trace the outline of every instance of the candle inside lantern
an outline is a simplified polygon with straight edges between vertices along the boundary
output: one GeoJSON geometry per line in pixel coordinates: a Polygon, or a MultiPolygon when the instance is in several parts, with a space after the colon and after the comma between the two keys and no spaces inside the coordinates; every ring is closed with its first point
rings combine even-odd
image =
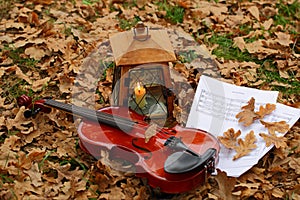
{"type": "Polygon", "coordinates": [[[140,108],[144,108],[146,104],[146,97],[145,99],[146,90],[138,81],[137,84],[135,88],[134,89],[135,96],[136,100],[136,102],[140,108]]]}

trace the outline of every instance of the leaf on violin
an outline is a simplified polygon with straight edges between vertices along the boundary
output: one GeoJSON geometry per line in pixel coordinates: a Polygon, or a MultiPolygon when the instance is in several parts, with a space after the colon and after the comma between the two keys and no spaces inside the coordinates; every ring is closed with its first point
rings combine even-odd
{"type": "Polygon", "coordinates": [[[222,134],[225,136],[218,136],[219,141],[227,148],[231,149],[235,149],[233,148],[235,147],[237,142],[237,138],[241,135],[241,131],[239,129],[236,133],[235,130],[232,128],[229,129],[225,132],[222,134]]]}
{"type": "Polygon", "coordinates": [[[242,140],[240,137],[238,140],[238,146],[237,146],[234,148],[237,153],[233,158],[233,160],[235,160],[239,158],[249,154],[252,150],[256,148],[257,146],[258,145],[254,144],[256,142],[256,138],[254,133],[252,130],[246,135],[245,140],[242,140]]]}
{"type": "Polygon", "coordinates": [[[157,131],[157,127],[158,125],[153,123],[153,124],[150,125],[145,132],[145,143],[148,143],[151,138],[156,135],[157,131]]]}
{"type": "Polygon", "coordinates": [[[242,107],[242,110],[244,111],[239,112],[236,116],[237,119],[239,119],[238,122],[243,122],[244,124],[244,126],[248,126],[252,124],[255,119],[257,118],[257,114],[254,111],[255,98],[254,100],[253,96],[248,102],[248,104],[242,107]]]}
{"type": "Polygon", "coordinates": [[[269,103],[265,105],[265,107],[261,105],[259,108],[259,111],[255,112],[259,117],[261,119],[266,115],[270,114],[270,113],[276,109],[276,105],[274,104],[269,104],[269,103]]]}
{"type": "Polygon", "coordinates": [[[284,148],[287,147],[286,141],[288,140],[285,137],[281,136],[276,136],[276,134],[271,134],[273,133],[267,134],[263,133],[259,133],[259,135],[263,138],[266,143],[267,148],[268,147],[272,144],[274,144],[276,148],[280,148],[280,147],[284,148]]]}
{"type": "Polygon", "coordinates": [[[280,133],[284,133],[288,131],[289,129],[289,125],[285,122],[287,121],[273,122],[266,122],[262,120],[259,121],[268,129],[268,130],[271,135],[275,135],[275,131],[279,132],[280,133]]]}

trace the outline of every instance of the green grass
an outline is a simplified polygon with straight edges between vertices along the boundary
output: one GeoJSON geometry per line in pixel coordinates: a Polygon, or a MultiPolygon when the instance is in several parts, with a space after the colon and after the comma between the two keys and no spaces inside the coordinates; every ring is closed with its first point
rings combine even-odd
{"type": "Polygon", "coordinates": [[[288,85],[288,87],[284,86],[272,86],[272,89],[275,90],[282,92],[282,94],[287,95],[294,95],[292,94],[299,95],[300,93],[300,83],[294,75],[295,74],[290,73],[289,76],[289,78],[285,78],[281,77],[277,68],[272,60],[265,60],[265,62],[268,62],[270,66],[266,67],[263,63],[260,68],[258,70],[258,76],[262,78],[265,82],[271,84],[275,82],[276,82],[288,85]]]}
{"type": "Polygon", "coordinates": [[[100,1],[101,0],[82,0],[82,3],[86,5],[91,5],[100,1]]]}
{"type": "Polygon", "coordinates": [[[14,5],[14,3],[16,3],[19,1],[15,0],[1,0],[0,3],[0,21],[2,18],[6,18],[10,15],[7,14],[10,13],[11,9],[13,9],[14,5]]]}
{"type": "Polygon", "coordinates": [[[137,16],[129,20],[121,18],[118,18],[119,23],[119,27],[123,30],[129,30],[133,27],[140,21],[142,20],[137,16]]]}
{"type": "Polygon", "coordinates": [[[257,59],[249,53],[247,52],[242,52],[239,48],[235,47],[233,47],[234,41],[233,43],[233,39],[231,39],[232,35],[230,34],[213,34],[210,38],[206,40],[206,43],[209,45],[218,44],[219,46],[213,50],[213,54],[220,58],[224,58],[226,60],[230,60],[245,61],[249,62],[250,61],[257,61],[257,59]]]}
{"type": "Polygon", "coordinates": [[[34,70],[36,69],[36,65],[39,61],[32,58],[25,57],[24,54],[25,49],[23,48],[13,48],[6,45],[5,45],[3,49],[3,51],[5,51],[8,57],[12,59],[14,64],[18,65],[24,73],[25,73],[30,70],[34,70]]]}
{"type": "Polygon", "coordinates": [[[159,10],[167,11],[166,12],[165,19],[169,21],[174,24],[181,23],[183,22],[185,12],[184,8],[177,5],[172,5],[170,4],[165,0],[163,2],[159,2],[155,3],[158,5],[159,10]]]}
{"type": "Polygon", "coordinates": [[[264,82],[270,84],[274,82],[281,83],[289,86],[288,87],[284,86],[271,86],[272,89],[282,92],[283,95],[300,95],[300,83],[295,77],[292,71],[289,72],[289,78],[285,78],[281,77],[275,63],[272,58],[266,58],[261,60],[247,52],[246,50],[242,52],[239,48],[233,47],[233,39],[231,34],[218,34],[214,33],[209,39],[206,39],[206,44],[211,46],[217,44],[219,46],[211,52],[218,57],[227,60],[235,60],[241,62],[243,61],[250,62],[250,61],[260,65],[261,67],[257,70],[258,75],[258,79],[266,81],[264,82]]]}
{"type": "Polygon", "coordinates": [[[284,27],[288,24],[294,24],[295,22],[300,20],[300,4],[299,0],[294,0],[293,3],[289,4],[286,3],[281,0],[280,2],[276,4],[276,6],[278,9],[278,14],[274,16],[274,19],[275,25],[283,25],[284,27]]]}
{"type": "Polygon", "coordinates": [[[2,93],[5,94],[8,99],[6,100],[11,101],[12,101],[17,98],[23,94],[27,94],[28,96],[32,96],[32,90],[28,90],[27,88],[28,84],[27,82],[18,78],[16,78],[14,83],[13,84],[8,81],[4,81],[9,78],[7,77],[2,77],[2,80],[3,82],[1,86],[4,92],[2,93]]]}

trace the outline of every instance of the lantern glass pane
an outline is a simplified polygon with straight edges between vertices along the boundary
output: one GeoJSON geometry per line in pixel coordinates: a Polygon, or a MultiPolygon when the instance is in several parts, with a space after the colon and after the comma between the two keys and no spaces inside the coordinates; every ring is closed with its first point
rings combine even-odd
{"type": "Polygon", "coordinates": [[[164,81],[163,72],[162,68],[158,66],[159,67],[143,68],[137,68],[131,69],[129,73],[130,85],[129,87],[132,89],[135,87],[138,82],[145,86],[146,87],[148,87],[160,85],[164,85],[164,81]]]}
{"type": "MultiPolygon", "coordinates": [[[[166,67],[167,66],[162,66],[158,64],[156,67],[156,65],[140,67],[136,67],[129,70],[129,89],[132,95],[129,99],[129,104],[131,108],[141,114],[149,116],[161,116],[162,118],[166,118],[168,112],[167,108],[167,104],[164,89],[165,91],[165,83],[163,69],[162,67],[166,67]],[[136,94],[137,90],[136,89],[137,85],[145,88],[145,93],[142,97],[136,94]]],[[[144,91],[143,89],[140,91],[144,91]]]]}

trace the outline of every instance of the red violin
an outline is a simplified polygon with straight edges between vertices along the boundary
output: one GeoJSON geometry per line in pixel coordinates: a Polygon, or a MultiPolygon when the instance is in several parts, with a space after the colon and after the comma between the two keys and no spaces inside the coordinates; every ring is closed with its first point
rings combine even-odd
{"type": "Polygon", "coordinates": [[[117,158],[133,163],[135,167],[135,173],[137,177],[147,178],[149,185],[154,188],[159,188],[161,192],[168,193],[179,193],[188,191],[194,189],[205,182],[207,178],[215,169],[215,165],[218,159],[218,154],[220,148],[216,138],[209,133],[196,129],[186,128],[176,125],[171,128],[164,127],[159,128],[146,122],[144,117],[129,109],[124,107],[109,107],[101,109],[97,111],[69,104],[62,103],[51,99],[44,99],[33,102],[30,97],[23,95],[18,98],[18,105],[31,108],[24,113],[25,118],[36,114],[40,111],[46,112],[50,112],[52,108],[59,109],[81,117],[84,119],[80,124],[78,128],[78,133],[80,140],[80,145],[83,150],[99,159],[101,150],[108,150],[111,159],[117,158]],[[150,138],[144,136],[148,131],[154,132],[150,138]]]}

